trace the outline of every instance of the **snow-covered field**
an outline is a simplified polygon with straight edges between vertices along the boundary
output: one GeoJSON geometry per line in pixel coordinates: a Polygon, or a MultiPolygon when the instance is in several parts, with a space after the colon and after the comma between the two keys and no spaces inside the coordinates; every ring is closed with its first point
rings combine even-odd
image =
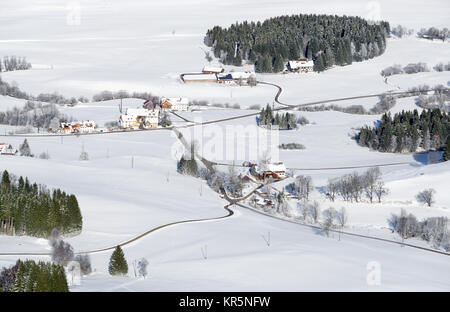
{"type": "MultiPolygon", "coordinates": [[[[2,73],[2,79],[11,83],[15,81],[25,91],[36,95],[42,92],[58,92],[66,96],[90,96],[103,90],[145,91],[162,96],[184,96],[213,103],[239,104],[244,108],[254,104],[272,104],[276,89],[270,86],[236,87],[202,84],[182,84],[178,77],[181,72],[199,71],[205,65],[203,37],[207,29],[215,25],[226,26],[236,21],[261,19],[282,14],[307,13],[325,13],[380,17],[395,25],[399,23],[417,30],[423,27],[448,27],[450,4],[446,1],[409,1],[407,5],[390,1],[367,2],[354,0],[342,1],[338,6],[328,0],[316,2],[290,0],[277,3],[266,1],[136,1],[80,1],[80,25],[69,25],[66,20],[72,13],[65,2],[19,0],[3,4],[0,17],[0,40],[2,55],[26,56],[33,65],[33,70],[2,73]]],[[[405,290],[450,291],[450,262],[448,257],[392,244],[345,236],[328,238],[315,230],[268,217],[243,208],[235,207],[233,217],[214,221],[180,224],[157,231],[125,247],[124,252],[130,266],[129,277],[108,276],[107,269],[110,252],[91,254],[94,273],[83,279],[81,285],[71,287],[73,291],[199,291],[255,290],[282,291],[380,291],[405,290]],[[144,256],[150,261],[150,279],[134,278],[131,262],[144,256]],[[366,281],[373,261],[381,265],[381,285],[371,287],[366,281]],[[267,246],[263,238],[270,230],[271,246],[267,246]],[[208,249],[208,259],[203,259],[201,249],[208,249]]],[[[78,196],[85,226],[81,234],[67,239],[77,252],[113,246],[160,225],[181,220],[218,217],[228,214],[223,208],[227,203],[198,179],[176,173],[177,140],[170,130],[73,137],[28,137],[32,153],[49,152],[51,159],[0,156],[0,168],[52,187],[59,187],[78,196]],[[82,148],[89,153],[89,161],[78,161],[82,148]]],[[[328,178],[339,176],[354,170],[296,170],[296,174],[311,175],[317,189],[312,195],[324,208],[345,206],[349,214],[349,231],[398,240],[387,228],[387,219],[402,208],[422,219],[431,216],[450,216],[450,162],[428,165],[424,155],[378,153],[359,146],[351,138],[356,128],[376,122],[380,115],[354,115],[330,111],[326,112],[295,112],[306,117],[311,123],[295,131],[280,131],[279,143],[302,143],[307,149],[295,151],[280,151],[279,158],[290,168],[318,168],[372,165],[385,163],[410,162],[414,164],[382,168],[383,178],[391,192],[380,204],[329,202],[318,190],[326,184],[328,178]],[[415,201],[417,192],[430,187],[436,189],[436,204],[429,209],[415,201]]],[[[387,52],[372,60],[331,69],[321,74],[259,75],[257,79],[282,85],[281,102],[296,104],[319,100],[400,90],[423,84],[448,86],[450,72],[433,72],[389,77],[387,85],[379,74],[387,65],[426,62],[431,69],[437,63],[450,61],[449,44],[409,38],[388,40],[387,52]]],[[[61,111],[80,120],[92,119],[100,124],[118,119],[118,100],[63,107],[61,111]]],[[[44,239],[0,236],[0,252],[44,252],[50,249],[44,239]]],[[[255,112],[250,110],[209,109],[201,112],[180,113],[189,120],[208,121],[255,112]]],[[[226,127],[255,125],[254,116],[203,126],[203,132],[226,134],[226,127]]],[[[23,105],[24,101],[0,96],[0,111],[23,105]]],[[[399,99],[391,112],[416,108],[413,98],[399,99]]],[[[369,109],[377,103],[376,97],[338,103],[343,106],[359,104],[369,109]]],[[[24,139],[20,137],[1,137],[0,141],[10,143],[17,147],[24,139]]],[[[0,256],[0,267],[14,263],[17,256],[0,256]]],[[[142,100],[125,99],[124,108],[142,105],[142,100]]],[[[218,157],[215,161],[240,163],[245,159],[218,157]]],[[[200,127],[180,129],[186,136],[200,127]]],[[[0,135],[15,127],[0,126],[0,135]]],[[[428,246],[422,241],[410,241],[421,246],[428,246]]],[[[173,117],[176,125],[183,125],[182,121],[173,117]]]]}

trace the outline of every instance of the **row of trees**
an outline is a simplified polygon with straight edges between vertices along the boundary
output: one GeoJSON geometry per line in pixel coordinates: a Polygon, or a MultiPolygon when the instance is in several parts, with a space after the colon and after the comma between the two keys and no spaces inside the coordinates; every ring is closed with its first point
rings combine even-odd
{"type": "Polygon", "coordinates": [[[448,28],[439,29],[435,27],[431,27],[427,29],[423,28],[416,35],[420,38],[424,38],[432,40],[435,39],[440,39],[438,40],[446,41],[450,36],[450,32],[448,28]]]}
{"type": "Polygon", "coordinates": [[[388,67],[382,70],[380,74],[384,77],[401,74],[412,74],[422,72],[429,72],[430,70],[426,63],[418,62],[420,63],[411,63],[403,67],[401,65],[397,64],[388,67]]]}
{"type": "MultiPolygon", "coordinates": [[[[283,114],[279,114],[278,112],[274,113],[272,109],[268,103],[267,106],[261,110],[259,117],[257,120],[258,125],[270,128],[277,126],[279,130],[289,130],[297,128],[297,120],[295,115],[287,112],[283,114]]],[[[303,119],[298,121],[304,123],[303,119]]]]}
{"type": "Polygon", "coordinates": [[[262,22],[248,22],[236,23],[225,29],[218,26],[208,30],[204,41],[206,45],[213,48],[215,57],[219,58],[224,64],[229,64],[240,66],[244,60],[255,64],[257,72],[278,72],[283,70],[285,61],[305,57],[314,61],[316,71],[321,71],[334,65],[343,65],[350,64],[354,61],[360,61],[378,56],[384,52],[386,45],[386,38],[390,32],[389,23],[383,21],[376,24],[370,24],[362,18],[345,16],[306,14],[281,16],[268,19],[262,22]]]}
{"type": "Polygon", "coordinates": [[[0,220],[12,220],[16,234],[43,237],[48,237],[54,228],[60,229],[62,233],[69,233],[81,231],[82,227],[82,218],[77,199],[75,195],[68,194],[59,189],[49,190],[43,185],[31,184],[27,178],[11,176],[5,169],[2,174],[2,178],[0,186],[0,220]]]}
{"type": "Polygon", "coordinates": [[[450,251],[450,240],[449,221],[447,217],[430,217],[420,221],[412,214],[407,212],[402,208],[399,215],[393,214],[391,218],[388,220],[392,229],[400,235],[404,239],[416,237],[431,243],[434,248],[442,248],[447,251],[450,251]]]}
{"type": "Polygon", "coordinates": [[[0,124],[3,124],[17,126],[29,126],[39,128],[46,128],[59,129],[61,121],[62,122],[72,121],[72,118],[60,112],[55,104],[43,104],[39,102],[27,101],[22,108],[14,107],[6,111],[0,111],[0,124]]]}
{"type": "Polygon", "coordinates": [[[131,93],[125,90],[120,90],[115,92],[106,90],[96,94],[92,97],[92,101],[96,102],[103,101],[118,99],[132,98],[136,98],[146,100],[150,100],[155,103],[159,103],[160,98],[148,92],[131,92],[131,93]]]}
{"type": "Polygon", "coordinates": [[[326,188],[326,195],[331,201],[335,201],[336,197],[340,196],[344,201],[359,202],[365,197],[372,203],[376,199],[381,202],[382,197],[388,194],[389,190],[384,185],[384,183],[381,179],[381,173],[378,167],[374,167],[369,169],[361,175],[356,172],[337,178],[328,180],[326,188]]]}
{"type": "Polygon", "coordinates": [[[0,57],[0,72],[5,71],[5,72],[9,71],[20,70],[26,70],[31,69],[32,66],[31,63],[27,62],[26,58],[24,57],[9,56],[5,56],[4,58],[3,56],[3,61],[0,57]]]}
{"type": "Polygon", "coordinates": [[[0,292],[68,292],[69,290],[64,268],[62,265],[48,262],[29,260],[23,261],[17,260],[16,264],[8,268],[3,268],[0,274],[0,292]]]}
{"type": "Polygon", "coordinates": [[[450,133],[450,121],[449,114],[438,109],[425,110],[419,115],[417,110],[412,111],[404,111],[395,114],[393,118],[390,113],[384,113],[377,127],[364,126],[356,137],[359,145],[383,152],[395,152],[399,153],[407,151],[414,152],[419,148],[426,151],[432,149],[438,149],[444,146],[450,133]]]}
{"type": "Polygon", "coordinates": [[[405,36],[409,36],[413,34],[414,32],[414,30],[413,29],[409,29],[401,25],[397,25],[391,29],[391,34],[397,37],[401,38],[405,36]]]}
{"type": "Polygon", "coordinates": [[[365,115],[376,114],[380,114],[386,112],[392,108],[396,105],[396,98],[399,97],[398,95],[384,94],[379,96],[379,100],[376,105],[368,110],[364,106],[360,105],[341,106],[332,104],[328,105],[323,104],[321,105],[310,106],[299,108],[299,110],[306,111],[314,112],[319,111],[336,111],[351,114],[365,115]]]}
{"type": "Polygon", "coordinates": [[[80,102],[84,103],[89,101],[87,98],[82,96],[77,99],[76,97],[67,98],[61,95],[56,92],[52,93],[42,93],[37,96],[32,95],[27,93],[23,91],[18,87],[17,83],[13,82],[12,84],[7,83],[9,82],[3,81],[0,76],[0,95],[6,96],[33,101],[39,101],[57,104],[61,104],[74,105],[80,102]]]}

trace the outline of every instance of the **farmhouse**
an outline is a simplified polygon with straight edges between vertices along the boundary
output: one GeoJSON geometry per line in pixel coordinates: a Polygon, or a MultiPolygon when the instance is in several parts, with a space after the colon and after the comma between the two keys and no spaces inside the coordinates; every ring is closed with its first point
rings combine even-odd
{"type": "Polygon", "coordinates": [[[9,144],[5,143],[0,143],[0,155],[16,155],[18,151],[9,144]]]}
{"type": "Polygon", "coordinates": [[[96,132],[96,122],[92,121],[87,120],[89,121],[85,121],[77,122],[79,121],[69,122],[63,122],[61,123],[61,127],[60,129],[62,133],[70,134],[71,133],[91,133],[96,132]]]}
{"type": "Polygon", "coordinates": [[[163,98],[162,97],[160,106],[163,108],[167,108],[173,111],[187,111],[189,106],[189,102],[188,98],[184,98],[180,97],[178,98],[163,98]]]}
{"type": "Polygon", "coordinates": [[[128,108],[125,114],[121,114],[119,119],[120,127],[124,129],[137,129],[142,128],[146,129],[150,128],[154,128],[158,127],[160,110],[158,109],[154,109],[138,108],[134,109],[132,108],[128,108]]]}
{"type": "Polygon", "coordinates": [[[205,66],[202,71],[205,74],[213,74],[222,73],[224,72],[224,68],[220,67],[205,66]]]}
{"type": "Polygon", "coordinates": [[[290,61],[288,62],[287,67],[288,70],[294,72],[312,72],[314,67],[314,63],[312,60],[308,60],[305,58],[299,58],[301,59],[290,61]]]}
{"type": "Polygon", "coordinates": [[[261,169],[262,175],[264,179],[271,177],[275,179],[282,179],[286,178],[286,168],[283,162],[279,162],[275,163],[264,163],[261,165],[261,169]]]}

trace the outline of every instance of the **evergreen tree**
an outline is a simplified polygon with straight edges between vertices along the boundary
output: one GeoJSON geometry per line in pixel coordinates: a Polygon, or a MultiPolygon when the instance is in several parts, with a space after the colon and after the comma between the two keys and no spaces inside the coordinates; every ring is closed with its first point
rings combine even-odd
{"type": "Polygon", "coordinates": [[[128,265],[125,259],[124,254],[120,246],[117,246],[112,255],[110,259],[109,266],[108,270],[111,275],[126,275],[128,272],[128,265]]]}
{"type": "Polygon", "coordinates": [[[33,157],[33,153],[32,155],[30,147],[26,138],[21,146],[20,144],[19,151],[21,156],[33,157]]]}
{"type": "Polygon", "coordinates": [[[448,161],[450,158],[450,135],[447,136],[446,144],[444,150],[443,155],[442,157],[443,161],[448,161]]]}
{"type": "Polygon", "coordinates": [[[274,59],[273,70],[273,72],[278,73],[283,71],[285,67],[284,62],[282,56],[278,54],[274,59]]]}

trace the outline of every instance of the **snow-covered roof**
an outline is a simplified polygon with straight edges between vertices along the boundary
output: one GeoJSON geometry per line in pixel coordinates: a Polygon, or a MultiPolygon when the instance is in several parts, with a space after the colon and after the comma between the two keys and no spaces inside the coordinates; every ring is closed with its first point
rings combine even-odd
{"type": "Polygon", "coordinates": [[[278,162],[280,163],[263,163],[261,166],[262,171],[282,172],[286,171],[286,168],[283,162],[278,162]]]}
{"type": "Polygon", "coordinates": [[[144,108],[127,108],[126,113],[126,115],[144,116],[150,115],[149,114],[149,110],[144,108]]]}
{"type": "Polygon", "coordinates": [[[186,74],[188,75],[184,75],[183,79],[186,81],[192,81],[213,80],[217,80],[216,75],[217,74],[186,74]]]}
{"type": "Polygon", "coordinates": [[[242,78],[243,79],[247,79],[253,74],[255,73],[249,72],[232,72],[230,73],[232,78],[234,79],[238,79],[242,78]]]}
{"type": "Polygon", "coordinates": [[[206,66],[203,67],[203,72],[209,72],[220,73],[224,71],[224,68],[220,67],[206,66]]]}
{"type": "Polygon", "coordinates": [[[161,102],[167,101],[173,105],[181,104],[188,105],[189,103],[189,99],[187,98],[180,97],[178,98],[162,98],[161,102]]]}

